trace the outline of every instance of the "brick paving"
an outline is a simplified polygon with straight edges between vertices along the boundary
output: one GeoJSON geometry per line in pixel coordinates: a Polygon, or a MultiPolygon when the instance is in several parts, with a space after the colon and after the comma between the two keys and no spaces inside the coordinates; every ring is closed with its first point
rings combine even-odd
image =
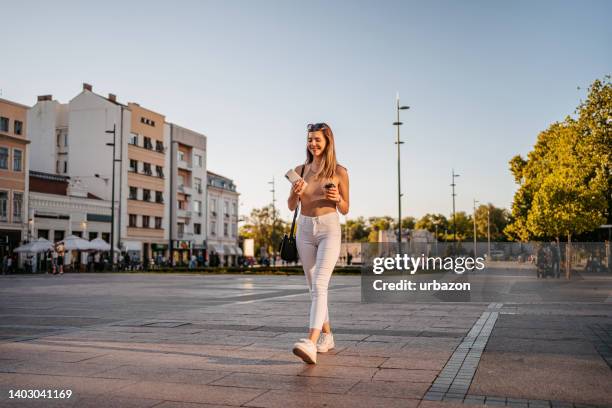
{"type": "Polygon", "coordinates": [[[503,303],[364,304],[360,302],[360,277],[333,276],[330,295],[330,312],[337,348],[319,357],[317,366],[305,365],[290,352],[291,344],[304,335],[310,301],[301,276],[220,275],[68,274],[64,276],[8,276],[0,278],[0,406],[83,407],[364,407],[432,407],[479,406],[554,407],[612,406],[612,370],[610,366],[612,315],[612,278],[598,278],[596,284],[605,303],[559,302],[545,304],[512,302],[506,296],[503,303]],[[10,389],[73,390],[71,399],[8,399],[10,389]]]}

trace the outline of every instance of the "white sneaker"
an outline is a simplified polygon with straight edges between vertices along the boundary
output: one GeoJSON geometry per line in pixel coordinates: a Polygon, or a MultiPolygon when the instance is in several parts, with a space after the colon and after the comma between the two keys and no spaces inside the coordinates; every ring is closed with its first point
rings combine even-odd
{"type": "Polygon", "coordinates": [[[315,344],[309,339],[303,338],[294,344],[293,349],[293,353],[297,356],[301,358],[305,362],[311,364],[316,364],[317,348],[315,344]]]}
{"type": "Polygon", "coordinates": [[[334,340],[332,333],[324,333],[322,332],[319,337],[317,344],[317,352],[322,353],[328,352],[329,350],[334,349],[335,345],[334,340]]]}

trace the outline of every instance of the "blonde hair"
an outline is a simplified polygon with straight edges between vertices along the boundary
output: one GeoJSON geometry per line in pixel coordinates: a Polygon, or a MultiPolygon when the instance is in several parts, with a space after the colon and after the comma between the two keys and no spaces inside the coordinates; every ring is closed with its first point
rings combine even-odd
{"type": "MultiPolygon", "coordinates": [[[[322,123],[323,127],[321,129],[307,133],[313,133],[319,131],[322,133],[326,140],[326,144],[322,157],[323,164],[321,171],[317,174],[317,179],[327,178],[330,179],[335,175],[337,165],[333,132],[328,124],[322,123]]],[[[313,154],[306,148],[306,164],[309,164],[313,162],[314,158],[313,154]]]]}

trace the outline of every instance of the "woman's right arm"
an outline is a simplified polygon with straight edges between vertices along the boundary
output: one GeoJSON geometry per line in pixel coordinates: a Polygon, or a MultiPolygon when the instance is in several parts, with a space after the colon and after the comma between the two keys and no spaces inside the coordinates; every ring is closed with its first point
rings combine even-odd
{"type": "MultiPolygon", "coordinates": [[[[290,211],[294,211],[297,208],[299,200],[304,188],[304,180],[300,180],[295,183],[292,186],[288,200],[288,207],[290,211]]],[[[301,174],[301,167],[303,166],[299,166],[294,169],[299,174],[301,174]]]]}

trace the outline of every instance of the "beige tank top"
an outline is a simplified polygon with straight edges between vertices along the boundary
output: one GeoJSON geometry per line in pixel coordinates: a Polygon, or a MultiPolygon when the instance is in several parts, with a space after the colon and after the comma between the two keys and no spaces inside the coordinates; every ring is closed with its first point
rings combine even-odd
{"type": "Polygon", "coordinates": [[[308,216],[318,216],[330,213],[336,211],[336,203],[333,201],[325,198],[325,185],[333,182],[338,187],[339,180],[337,177],[316,179],[316,173],[311,168],[311,164],[307,164],[305,169],[303,178],[308,183],[302,194],[300,199],[301,203],[301,214],[308,216]]]}

